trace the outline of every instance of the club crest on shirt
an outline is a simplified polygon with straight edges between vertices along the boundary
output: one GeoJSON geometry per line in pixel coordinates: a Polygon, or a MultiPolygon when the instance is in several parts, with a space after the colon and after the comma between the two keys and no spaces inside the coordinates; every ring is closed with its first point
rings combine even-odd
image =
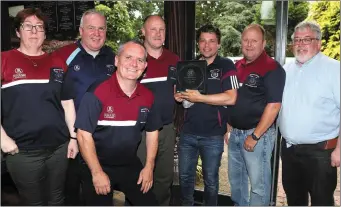
{"type": "Polygon", "coordinates": [[[246,83],[245,81],[244,85],[255,88],[257,87],[260,80],[260,76],[257,74],[251,73],[247,78],[246,83]]]}
{"type": "Polygon", "coordinates": [[[140,114],[141,118],[140,119],[140,123],[146,123],[149,111],[149,109],[147,108],[141,108],[140,110],[140,114]]]}
{"type": "Polygon", "coordinates": [[[22,71],[24,70],[20,68],[15,68],[14,72],[15,72],[13,75],[13,79],[17,79],[26,78],[26,74],[22,71]]]}
{"type": "Polygon", "coordinates": [[[78,65],[74,65],[74,71],[79,71],[80,70],[80,66],[78,65]]]}
{"type": "Polygon", "coordinates": [[[52,75],[51,73],[53,81],[60,82],[58,83],[63,83],[64,73],[63,69],[61,68],[52,68],[52,75]]]}
{"type": "Polygon", "coordinates": [[[212,69],[214,70],[210,70],[210,77],[207,79],[213,79],[220,80],[220,71],[222,70],[218,69],[212,69]]]}
{"type": "Polygon", "coordinates": [[[107,75],[110,76],[111,76],[115,69],[114,66],[115,65],[109,64],[106,65],[107,71],[107,75]]]}
{"type": "Polygon", "coordinates": [[[107,106],[106,111],[106,113],[104,113],[104,118],[111,119],[115,119],[116,115],[115,115],[113,106],[107,106]]]}

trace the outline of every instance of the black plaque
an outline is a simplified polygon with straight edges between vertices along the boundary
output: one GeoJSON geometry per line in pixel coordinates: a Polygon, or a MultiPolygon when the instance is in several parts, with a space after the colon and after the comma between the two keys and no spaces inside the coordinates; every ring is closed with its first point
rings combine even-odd
{"type": "Polygon", "coordinates": [[[77,1],[79,2],[74,2],[75,8],[74,6],[75,12],[75,29],[78,30],[80,23],[81,18],[84,12],[95,7],[93,0],[92,2],[86,1],[77,1]]]}
{"type": "Polygon", "coordinates": [[[204,60],[193,60],[189,61],[182,61],[178,62],[177,66],[176,79],[176,91],[179,92],[185,91],[187,89],[197,90],[201,93],[205,94],[206,92],[206,85],[207,79],[206,72],[207,62],[204,60]]]}
{"type": "Polygon", "coordinates": [[[73,31],[74,29],[74,10],[73,3],[72,1],[68,2],[62,1],[57,3],[58,5],[58,31],[61,32],[66,32],[73,31]]]}

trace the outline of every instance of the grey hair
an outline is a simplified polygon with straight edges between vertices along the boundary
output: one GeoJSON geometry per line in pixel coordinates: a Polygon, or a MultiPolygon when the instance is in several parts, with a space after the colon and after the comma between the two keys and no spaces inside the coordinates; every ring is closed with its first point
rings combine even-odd
{"type": "Polygon", "coordinates": [[[82,16],[80,22],[80,27],[83,27],[84,17],[88,15],[95,14],[97,14],[101,16],[105,19],[105,24],[107,27],[107,21],[105,16],[102,12],[98,11],[95,9],[90,9],[86,11],[85,11],[82,16]]]}
{"type": "Polygon", "coordinates": [[[314,21],[305,21],[301,22],[297,25],[296,26],[294,30],[294,32],[291,37],[292,41],[294,39],[294,35],[297,30],[300,30],[306,28],[310,28],[310,30],[314,32],[316,35],[316,39],[321,40],[322,36],[321,30],[319,24],[318,24],[314,21]]]}
{"type": "Polygon", "coordinates": [[[146,61],[147,55],[147,51],[144,45],[138,40],[132,40],[128,41],[120,45],[118,49],[117,55],[119,56],[123,51],[125,46],[129,43],[133,43],[141,46],[144,50],[144,58],[146,61]]]}

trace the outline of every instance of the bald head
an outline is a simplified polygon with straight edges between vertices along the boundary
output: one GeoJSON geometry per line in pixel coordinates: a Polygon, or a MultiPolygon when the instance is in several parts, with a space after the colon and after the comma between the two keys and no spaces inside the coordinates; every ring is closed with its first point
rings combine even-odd
{"type": "Polygon", "coordinates": [[[151,15],[147,17],[146,16],[143,26],[141,30],[144,37],[144,44],[148,51],[149,50],[156,50],[161,49],[165,40],[165,32],[166,28],[165,23],[161,16],[157,15],[151,15]]]}
{"type": "Polygon", "coordinates": [[[146,17],[143,22],[143,27],[145,27],[147,23],[148,24],[149,22],[158,21],[163,21],[164,24],[164,22],[163,18],[159,15],[150,15],[146,17]]]}
{"type": "Polygon", "coordinates": [[[246,60],[247,64],[254,61],[263,53],[266,43],[264,35],[265,33],[263,27],[257,24],[251,24],[245,28],[242,34],[242,38],[241,45],[243,55],[246,60]]]}
{"type": "Polygon", "coordinates": [[[265,30],[261,25],[257,24],[251,24],[246,27],[245,28],[243,31],[242,35],[244,35],[244,33],[245,33],[249,30],[254,30],[260,33],[262,37],[263,40],[265,40],[265,30]]]}

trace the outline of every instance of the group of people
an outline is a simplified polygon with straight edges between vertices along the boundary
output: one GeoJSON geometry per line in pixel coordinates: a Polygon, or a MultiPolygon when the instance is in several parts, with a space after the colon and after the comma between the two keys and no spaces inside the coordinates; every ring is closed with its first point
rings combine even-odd
{"type": "Polygon", "coordinates": [[[278,126],[283,137],[281,150],[283,183],[289,205],[308,205],[309,193],[312,205],[335,205],[333,196],[337,181],[336,167],[340,166],[340,62],[321,54],[321,29],[315,22],[300,22],[292,35],[293,52],[296,60],[282,66],[265,52],[265,30],[259,24],[251,24],[244,29],[241,38],[241,50],[244,58],[234,64],[232,60],[217,55],[221,44],[220,29],[208,24],[197,30],[198,59],[207,61],[207,94],[202,94],[196,90],[176,92],[174,82],[169,75],[170,70],[176,68],[179,57],[164,47],[166,28],[164,20],[158,14],[145,17],[141,30],[144,41],[132,40],[122,44],[115,55],[111,48],[105,46],[107,26],[105,15],[95,10],[88,10],[82,16],[79,29],[81,38],[73,44],[65,46],[50,54],[43,52],[42,46],[46,36],[46,19],[39,9],[28,8],[19,12],[14,21],[15,31],[20,40],[19,48],[1,53],[1,87],[2,91],[1,120],[1,149],[6,155],[6,166],[19,192],[23,205],[113,205],[113,190],[120,190],[126,195],[126,205],[170,205],[171,187],[173,179],[174,151],[176,133],[173,121],[173,112],[176,105],[182,103],[185,108],[183,124],[180,129],[179,152],[179,175],[182,205],[193,205],[197,160],[201,156],[204,180],[204,205],[217,205],[219,182],[219,169],[225,141],[228,146],[228,172],[231,189],[231,197],[235,205],[248,205],[265,206],[270,204],[271,178],[270,162],[278,126]]]}

